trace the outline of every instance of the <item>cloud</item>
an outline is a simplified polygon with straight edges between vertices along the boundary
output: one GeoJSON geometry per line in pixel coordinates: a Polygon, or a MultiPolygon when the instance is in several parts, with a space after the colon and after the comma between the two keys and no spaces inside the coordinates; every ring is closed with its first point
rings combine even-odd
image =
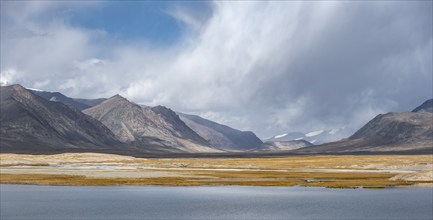
{"type": "Polygon", "coordinates": [[[227,2],[212,2],[211,11],[204,15],[197,15],[198,11],[178,6],[167,9],[168,14],[187,26],[185,30],[188,34],[178,43],[169,47],[155,46],[146,41],[117,42],[104,30],[87,29],[70,25],[65,14],[59,12],[95,6],[59,4],[36,6],[32,3],[22,2],[12,5],[2,3],[1,56],[2,81],[8,71],[15,70],[13,81],[31,87],[63,92],[68,95],[78,97],[107,97],[119,93],[138,103],[150,105],[166,105],[176,110],[198,114],[240,129],[251,130],[264,137],[289,131],[307,131],[345,127],[357,128],[379,113],[390,111],[409,111],[432,95],[432,2],[422,2],[227,2]],[[17,10],[22,4],[26,9],[20,16],[17,10]]]}
{"type": "Polygon", "coordinates": [[[15,69],[6,69],[0,73],[0,85],[8,85],[12,84],[9,82],[14,82],[14,78],[17,73],[15,69]]]}

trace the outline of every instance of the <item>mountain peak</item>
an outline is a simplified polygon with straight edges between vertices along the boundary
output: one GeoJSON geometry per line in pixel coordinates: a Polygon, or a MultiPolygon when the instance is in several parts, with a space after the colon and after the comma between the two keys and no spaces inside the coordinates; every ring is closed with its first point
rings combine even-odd
{"type": "Polygon", "coordinates": [[[14,90],[17,91],[27,91],[26,88],[25,88],[19,84],[14,84],[6,87],[9,87],[14,90]]]}
{"type": "Polygon", "coordinates": [[[166,113],[175,114],[175,112],[171,110],[171,109],[161,105],[157,105],[157,106],[152,107],[152,111],[153,110],[158,113],[166,113]]]}
{"type": "Polygon", "coordinates": [[[137,110],[141,111],[141,107],[130,101],[118,94],[115,95],[90,108],[83,110],[83,112],[89,115],[94,115],[92,116],[98,115],[101,117],[105,115],[109,110],[117,109],[117,110],[126,112],[127,111],[137,110]]]}
{"type": "Polygon", "coordinates": [[[433,99],[428,99],[430,100],[427,100],[421,105],[414,109],[412,112],[429,112],[433,113],[433,99]]]}
{"type": "Polygon", "coordinates": [[[14,84],[14,85],[7,86],[3,86],[1,87],[2,93],[7,93],[4,95],[9,96],[14,96],[27,99],[30,99],[32,96],[31,92],[22,86],[18,84],[14,84]]]}
{"type": "Polygon", "coordinates": [[[108,99],[127,99],[122,96],[118,94],[117,94],[113,96],[108,99]]]}
{"type": "Polygon", "coordinates": [[[107,99],[105,102],[123,103],[132,103],[129,100],[122,96],[118,94],[115,95],[107,99]]]}

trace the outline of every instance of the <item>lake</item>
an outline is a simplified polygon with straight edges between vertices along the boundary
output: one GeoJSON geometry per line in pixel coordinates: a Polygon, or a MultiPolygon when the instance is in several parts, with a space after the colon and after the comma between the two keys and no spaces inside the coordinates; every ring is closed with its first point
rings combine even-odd
{"type": "Polygon", "coordinates": [[[0,185],[0,219],[7,219],[131,219],[298,219],[433,219],[432,206],[433,188],[407,188],[367,189],[334,189],[310,187],[253,187],[231,186],[171,187],[147,186],[46,186],[24,185],[0,185]]]}

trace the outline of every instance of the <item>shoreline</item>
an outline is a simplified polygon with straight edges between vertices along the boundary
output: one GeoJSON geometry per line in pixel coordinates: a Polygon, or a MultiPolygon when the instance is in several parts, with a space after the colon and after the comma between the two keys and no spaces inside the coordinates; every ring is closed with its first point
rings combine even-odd
{"type": "Polygon", "coordinates": [[[281,188],[301,188],[334,189],[345,189],[352,190],[350,189],[356,190],[365,189],[369,190],[384,189],[410,189],[414,188],[429,189],[433,189],[433,183],[429,185],[409,185],[401,186],[397,185],[393,186],[375,187],[365,187],[361,186],[355,187],[335,187],[313,186],[305,186],[301,185],[285,186],[273,186],[267,185],[269,186],[255,185],[196,185],[192,186],[172,185],[60,185],[38,184],[27,184],[5,183],[0,183],[0,187],[5,185],[10,186],[31,186],[54,187],[111,187],[120,187],[118,188],[127,187],[160,187],[165,188],[163,187],[172,188],[170,187],[177,188],[186,188],[193,187],[191,188],[202,187],[204,188],[209,187],[213,188],[236,187],[244,188],[257,187],[261,187],[266,188],[270,187],[272,188],[276,187],[281,188]]]}

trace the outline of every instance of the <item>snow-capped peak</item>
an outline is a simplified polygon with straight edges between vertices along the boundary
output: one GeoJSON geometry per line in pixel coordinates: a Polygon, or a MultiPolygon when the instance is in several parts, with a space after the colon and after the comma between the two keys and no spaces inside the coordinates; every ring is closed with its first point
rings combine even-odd
{"type": "Polygon", "coordinates": [[[280,138],[284,137],[288,135],[288,133],[284,133],[284,134],[274,136],[274,138],[280,138]]]}
{"type": "Polygon", "coordinates": [[[316,131],[310,132],[304,135],[307,137],[311,137],[319,135],[325,131],[323,130],[318,130],[320,131],[316,131]]]}

